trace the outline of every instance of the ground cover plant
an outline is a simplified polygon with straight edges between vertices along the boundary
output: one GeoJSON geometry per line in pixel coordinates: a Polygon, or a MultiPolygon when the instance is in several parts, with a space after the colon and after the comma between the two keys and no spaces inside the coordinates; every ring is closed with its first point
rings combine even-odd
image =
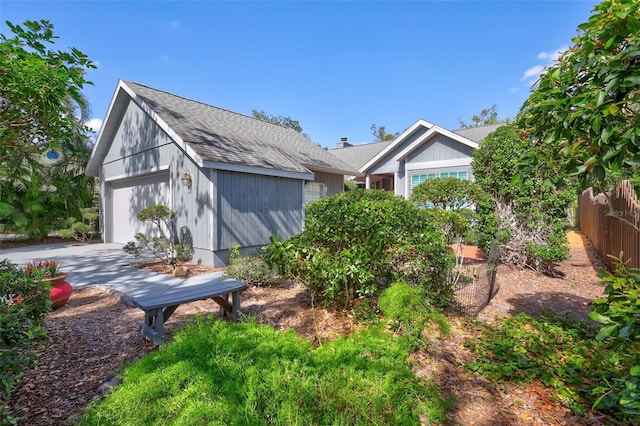
{"type": "Polygon", "coordinates": [[[436,423],[445,420],[445,411],[452,403],[440,396],[436,387],[413,373],[408,357],[413,346],[410,340],[389,332],[383,324],[325,343],[314,349],[309,341],[298,337],[292,330],[283,333],[255,322],[229,323],[199,316],[195,322],[186,326],[175,336],[173,341],[128,367],[122,377],[124,382],[102,401],[92,406],[80,425],[111,424],[146,425],[151,424],[277,424],[296,425],[319,424],[401,424],[436,423]]]}
{"type": "Polygon", "coordinates": [[[373,190],[356,190],[341,193],[317,201],[307,207],[304,232],[283,242],[273,238],[265,253],[266,262],[284,276],[304,283],[314,299],[320,300],[327,305],[343,309],[359,308],[361,312],[369,314],[375,311],[378,294],[393,281],[404,280],[422,290],[435,306],[446,306],[452,296],[452,288],[445,279],[452,266],[453,252],[448,248],[443,233],[429,221],[424,209],[389,192],[373,190]]]}
{"type": "MultiPolygon", "coordinates": [[[[595,326],[567,317],[563,318],[546,311],[538,319],[522,313],[511,318],[499,320],[495,325],[477,324],[480,330],[480,338],[468,339],[465,345],[472,349],[477,356],[474,361],[467,363],[466,367],[488,378],[496,387],[508,381],[519,385],[538,381],[554,391],[556,397],[578,414],[586,413],[592,406],[619,414],[619,410],[613,409],[613,404],[602,404],[599,396],[602,392],[601,388],[629,370],[631,362],[595,338],[598,332],[595,326]]],[[[628,421],[634,417],[627,416],[628,421]]]]}

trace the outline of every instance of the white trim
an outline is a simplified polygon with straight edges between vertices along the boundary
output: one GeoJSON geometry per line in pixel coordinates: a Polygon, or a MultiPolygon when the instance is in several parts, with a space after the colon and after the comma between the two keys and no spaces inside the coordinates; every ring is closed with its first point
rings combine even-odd
{"type": "Polygon", "coordinates": [[[406,130],[398,137],[389,144],[389,145],[363,166],[359,170],[360,172],[364,172],[376,163],[387,154],[394,149],[399,145],[409,136],[416,130],[420,127],[424,127],[428,129],[432,128],[434,125],[422,119],[419,119],[411,126],[406,130]]]}
{"type": "Polygon", "coordinates": [[[396,156],[397,161],[401,161],[405,159],[414,151],[423,144],[426,140],[430,138],[437,133],[447,137],[463,144],[474,149],[478,147],[477,143],[470,140],[438,126],[433,126],[429,131],[415,141],[398,154],[397,158],[396,156]]]}
{"type": "Polygon", "coordinates": [[[314,174],[310,172],[308,173],[287,171],[271,169],[267,169],[258,167],[236,164],[218,162],[208,161],[203,161],[202,167],[236,172],[271,176],[307,180],[314,180],[314,174]]]}
{"type": "Polygon", "coordinates": [[[164,165],[162,166],[155,167],[133,172],[104,178],[104,182],[110,182],[124,179],[140,177],[150,174],[169,170],[169,165],[164,165]]]}
{"type": "Polygon", "coordinates": [[[471,165],[472,158],[468,157],[467,158],[463,158],[444,160],[438,160],[425,162],[415,163],[405,163],[405,171],[411,171],[415,170],[441,168],[452,167],[467,166],[471,165]]]}

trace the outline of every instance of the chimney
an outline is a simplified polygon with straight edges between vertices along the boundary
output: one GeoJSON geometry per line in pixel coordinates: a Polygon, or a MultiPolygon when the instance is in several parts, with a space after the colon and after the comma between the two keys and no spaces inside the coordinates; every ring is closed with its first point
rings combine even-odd
{"type": "Polygon", "coordinates": [[[351,144],[347,142],[347,137],[341,137],[341,138],[340,142],[336,143],[336,147],[337,149],[342,148],[353,146],[351,144]]]}

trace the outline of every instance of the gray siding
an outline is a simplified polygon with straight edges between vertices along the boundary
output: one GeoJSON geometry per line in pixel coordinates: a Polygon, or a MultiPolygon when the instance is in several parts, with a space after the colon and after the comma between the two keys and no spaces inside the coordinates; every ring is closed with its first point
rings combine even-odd
{"type": "Polygon", "coordinates": [[[406,138],[403,142],[377,162],[375,166],[366,172],[371,175],[375,174],[390,173],[394,173],[400,171],[400,165],[396,158],[400,152],[405,149],[428,131],[425,127],[421,127],[412,134],[406,138]]]}
{"type": "Polygon", "coordinates": [[[215,263],[226,262],[228,258],[228,250],[236,244],[246,248],[258,247],[269,243],[269,236],[279,234],[284,240],[300,232],[303,224],[303,184],[301,180],[218,170],[216,174],[216,186],[214,203],[217,207],[213,245],[215,253],[215,263]]]}
{"type": "Polygon", "coordinates": [[[461,143],[453,140],[443,135],[438,134],[430,139],[417,150],[410,154],[405,161],[408,163],[414,163],[434,161],[440,161],[466,158],[470,158],[473,152],[472,148],[461,143]]]}
{"type": "Polygon", "coordinates": [[[333,174],[321,172],[314,172],[314,182],[324,183],[327,187],[327,195],[333,195],[344,191],[344,176],[342,175],[333,174]]]}

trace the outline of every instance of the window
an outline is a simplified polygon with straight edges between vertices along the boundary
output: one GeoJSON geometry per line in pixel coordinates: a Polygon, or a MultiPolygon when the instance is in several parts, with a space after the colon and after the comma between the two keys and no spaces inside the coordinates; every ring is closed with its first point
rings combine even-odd
{"type": "Polygon", "coordinates": [[[411,189],[415,188],[418,185],[428,179],[438,178],[442,178],[451,177],[461,179],[469,179],[469,175],[467,171],[455,171],[451,172],[432,173],[422,174],[411,175],[411,189]]]}
{"type": "Polygon", "coordinates": [[[432,179],[437,177],[437,174],[433,173],[429,173],[431,174],[427,174],[413,175],[412,178],[411,183],[411,187],[413,188],[428,179],[432,179]]]}
{"type": "Polygon", "coordinates": [[[319,200],[319,199],[327,196],[327,187],[325,184],[317,182],[306,182],[304,190],[304,200],[305,204],[319,200]]]}

